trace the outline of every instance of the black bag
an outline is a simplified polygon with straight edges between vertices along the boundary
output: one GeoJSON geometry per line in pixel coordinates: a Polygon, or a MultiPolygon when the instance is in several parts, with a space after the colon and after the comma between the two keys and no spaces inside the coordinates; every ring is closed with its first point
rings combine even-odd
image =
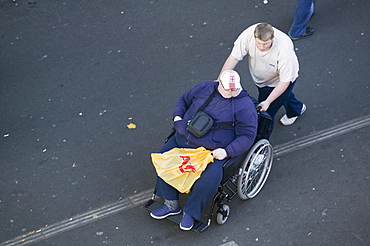
{"type": "Polygon", "coordinates": [[[202,111],[209,103],[217,92],[217,88],[209,97],[203,105],[199,108],[197,112],[188,123],[188,125],[187,130],[191,133],[198,138],[200,138],[206,134],[209,130],[213,128],[214,121],[213,118],[206,113],[202,111]]]}
{"type": "Polygon", "coordinates": [[[198,138],[200,138],[206,134],[210,129],[212,129],[214,122],[213,118],[206,113],[202,111],[198,111],[193,117],[189,123],[187,129],[188,131],[198,138]]]}

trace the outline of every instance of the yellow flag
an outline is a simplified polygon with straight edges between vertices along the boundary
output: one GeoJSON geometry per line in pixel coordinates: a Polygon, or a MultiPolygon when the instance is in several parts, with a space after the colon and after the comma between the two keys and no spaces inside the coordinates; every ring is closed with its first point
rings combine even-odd
{"type": "Polygon", "coordinates": [[[212,155],[212,151],[208,150],[207,151],[204,147],[200,147],[196,149],[178,148],[174,148],[169,151],[162,153],[152,153],[151,156],[153,164],[159,177],[182,193],[189,193],[191,188],[196,180],[200,177],[201,174],[206,168],[209,163],[213,162],[214,157],[212,155]]]}

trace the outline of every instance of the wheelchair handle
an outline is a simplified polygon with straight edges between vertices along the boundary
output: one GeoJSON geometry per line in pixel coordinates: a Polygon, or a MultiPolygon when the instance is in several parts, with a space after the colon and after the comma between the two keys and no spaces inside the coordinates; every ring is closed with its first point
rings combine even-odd
{"type": "Polygon", "coordinates": [[[260,111],[262,108],[262,106],[257,106],[256,108],[257,112],[261,112],[260,111]]]}

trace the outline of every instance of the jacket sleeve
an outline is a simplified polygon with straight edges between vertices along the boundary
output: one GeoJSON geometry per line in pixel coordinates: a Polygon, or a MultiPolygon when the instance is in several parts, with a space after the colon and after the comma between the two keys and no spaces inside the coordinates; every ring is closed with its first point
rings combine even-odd
{"type": "Polygon", "coordinates": [[[253,144],[256,137],[257,132],[257,128],[258,122],[257,113],[251,100],[248,101],[251,101],[246,103],[245,108],[236,112],[236,122],[235,131],[236,137],[225,149],[228,156],[234,157],[239,155],[243,153],[249,149],[253,144]]]}
{"type": "Polygon", "coordinates": [[[200,90],[202,90],[203,84],[201,83],[199,84],[198,84],[183,94],[178,100],[175,106],[173,114],[173,117],[178,116],[184,118],[184,116],[186,112],[189,108],[192,103],[194,97],[196,92],[200,90]]]}

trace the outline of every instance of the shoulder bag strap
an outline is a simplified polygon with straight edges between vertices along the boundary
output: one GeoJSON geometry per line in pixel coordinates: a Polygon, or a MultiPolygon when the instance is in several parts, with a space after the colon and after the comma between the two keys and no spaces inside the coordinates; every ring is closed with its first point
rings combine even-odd
{"type": "Polygon", "coordinates": [[[209,103],[212,99],[216,93],[217,91],[217,87],[213,92],[208,98],[205,102],[198,110],[198,111],[202,111],[209,103]]]}

